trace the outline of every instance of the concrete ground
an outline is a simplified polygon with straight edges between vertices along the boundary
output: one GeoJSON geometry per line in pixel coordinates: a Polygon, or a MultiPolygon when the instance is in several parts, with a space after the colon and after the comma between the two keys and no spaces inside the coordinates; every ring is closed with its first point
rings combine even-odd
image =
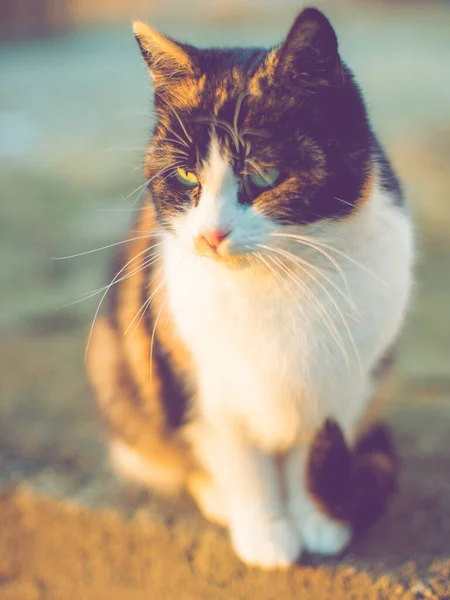
{"type": "MultiPolygon", "coordinates": [[[[387,415],[398,441],[403,463],[400,489],[385,516],[340,559],[322,560],[306,557],[301,565],[282,573],[266,573],[244,567],[233,554],[225,532],[205,522],[188,498],[165,502],[119,483],[106,465],[104,439],[84,373],[83,357],[86,334],[99,298],[73,303],[103,284],[108,250],[57,262],[50,258],[84,251],[121,240],[135,195],[126,198],[142,181],[140,163],[149,129],[149,85],[128,28],[79,32],[63,38],[2,47],[0,67],[0,281],[0,599],[8,599],[216,599],[333,599],[450,598],[450,433],[450,209],[450,35],[450,9],[383,10],[334,11],[344,54],[362,82],[377,126],[406,185],[418,231],[417,284],[400,355],[398,392],[387,415]]],[[[200,19],[159,21],[166,31],[198,44],[275,42],[288,27],[289,18],[278,11],[257,15],[257,23],[244,14],[206,23],[200,19]]]]}

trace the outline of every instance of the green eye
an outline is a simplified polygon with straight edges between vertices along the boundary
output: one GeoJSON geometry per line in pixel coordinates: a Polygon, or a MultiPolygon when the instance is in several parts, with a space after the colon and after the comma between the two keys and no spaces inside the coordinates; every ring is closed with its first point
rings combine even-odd
{"type": "Polygon", "coordinates": [[[197,176],[192,172],[179,167],[176,172],[176,177],[179,182],[188,187],[192,188],[198,186],[199,182],[197,176]]]}
{"type": "Polygon", "coordinates": [[[276,169],[274,168],[270,168],[266,170],[259,169],[258,171],[254,171],[250,174],[250,178],[254,185],[258,187],[265,188],[271,187],[276,181],[281,173],[276,169]]]}

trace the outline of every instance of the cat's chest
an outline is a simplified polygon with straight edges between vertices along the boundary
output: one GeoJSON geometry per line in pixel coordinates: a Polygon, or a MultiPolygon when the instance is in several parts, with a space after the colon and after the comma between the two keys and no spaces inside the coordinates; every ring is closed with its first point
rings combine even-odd
{"type": "Polygon", "coordinates": [[[168,293],[172,316],[179,335],[192,354],[196,368],[196,377],[205,410],[215,414],[225,413],[253,428],[259,437],[268,434],[267,446],[288,443],[298,435],[300,430],[312,423],[317,402],[310,395],[319,393],[315,381],[318,362],[315,325],[304,298],[294,293],[286,294],[279,282],[251,279],[227,274],[223,277],[215,268],[203,270],[204,265],[200,263],[190,269],[186,268],[168,276],[168,293]]]}
{"type": "Polygon", "coordinates": [[[260,371],[266,361],[270,365],[277,363],[279,367],[288,361],[293,354],[299,357],[306,342],[307,329],[303,305],[298,296],[286,296],[276,283],[267,283],[235,274],[222,273],[214,268],[210,270],[200,263],[192,268],[180,271],[169,278],[168,287],[172,316],[183,341],[193,353],[199,368],[208,363],[217,364],[214,368],[230,374],[229,366],[238,363],[260,371]]]}

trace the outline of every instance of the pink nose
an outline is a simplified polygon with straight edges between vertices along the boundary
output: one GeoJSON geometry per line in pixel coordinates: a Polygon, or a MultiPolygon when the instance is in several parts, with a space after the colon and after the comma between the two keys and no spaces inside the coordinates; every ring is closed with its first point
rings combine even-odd
{"type": "Polygon", "coordinates": [[[214,230],[204,231],[198,237],[203,239],[212,249],[216,250],[222,242],[230,233],[230,231],[218,229],[214,230]]]}

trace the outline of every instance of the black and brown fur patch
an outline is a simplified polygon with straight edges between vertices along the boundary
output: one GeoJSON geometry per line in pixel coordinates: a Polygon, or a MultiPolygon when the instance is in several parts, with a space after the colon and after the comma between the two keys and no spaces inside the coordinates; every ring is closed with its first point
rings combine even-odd
{"type": "Polygon", "coordinates": [[[329,418],[316,435],[310,448],[307,469],[307,486],[311,495],[322,511],[336,519],[349,522],[357,534],[376,521],[384,511],[389,500],[396,488],[398,463],[391,435],[387,426],[379,423],[375,425],[359,439],[355,447],[351,449],[347,446],[339,425],[329,418]]]}

